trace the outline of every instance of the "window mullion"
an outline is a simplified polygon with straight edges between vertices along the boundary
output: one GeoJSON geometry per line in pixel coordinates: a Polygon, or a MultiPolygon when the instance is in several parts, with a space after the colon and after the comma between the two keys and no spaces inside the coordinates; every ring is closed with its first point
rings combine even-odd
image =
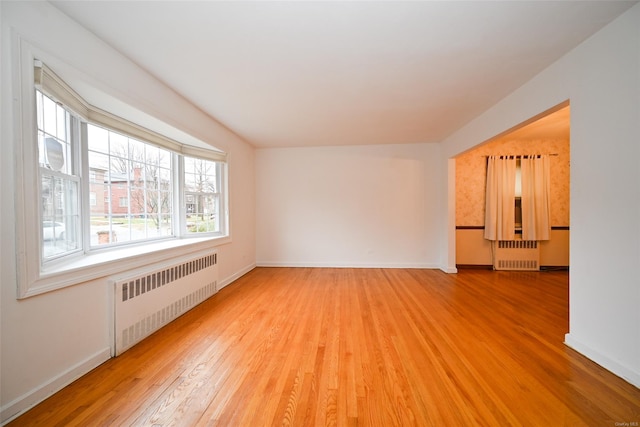
{"type": "Polygon", "coordinates": [[[224,194],[228,194],[227,179],[228,178],[227,171],[227,164],[221,162],[216,165],[217,179],[217,187],[218,201],[219,205],[218,210],[220,225],[220,231],[224,234],[229,234],[229,219],[228,202],[227,198],[222,195],[224,194]]]}
{"type": "Polygon", "coordinates": [[[186,232],[186,207],[184,190],[185,186],[184,171],[185,171],[184,162],[184,156],[174,153],[172,160],[174,166],[173,169],[174,177],[173,181],[174,185],[173,189],[173,201],[172,214],[173,216],[172,223],[174,235],[182,237],[186,232]]]}
{"type": "Polygon", "coordinates": [[[88,142],[87,123],[82,120],[80,124],[79,141],[79,162],[81,178],[81,219],[82,241],[82,246],[85,253],[90,249],[91,237],[90,233],[91,223],[90,187],[91,175],[89,172],[88,159],[88,142]]]}

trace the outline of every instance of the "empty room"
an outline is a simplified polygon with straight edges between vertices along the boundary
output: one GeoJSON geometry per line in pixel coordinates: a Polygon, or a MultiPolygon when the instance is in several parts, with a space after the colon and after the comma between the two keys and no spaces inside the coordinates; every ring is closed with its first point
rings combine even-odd
{"type": "Polygon", "coordinates": [[[640,5],[637,1],[402,2],[1,1],[0,252],[0,426],[42,426],[501,425],[638,426],[640,418],[640,240],[640,5]]]}

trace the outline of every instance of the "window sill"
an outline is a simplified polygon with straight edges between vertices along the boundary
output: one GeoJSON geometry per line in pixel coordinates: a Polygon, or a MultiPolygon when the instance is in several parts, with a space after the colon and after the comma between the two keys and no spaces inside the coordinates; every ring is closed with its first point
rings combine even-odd
{"type": "Polygon", "coordinates": [[[79,256],[71,260],[46,267],[41,272],[38,278],[29,285],[27,290],[18,299],[26,298],[108,276],[124,271],[175,258],[177,249],[181,249],[180,255],[230,243],[232,239],[228,236],[215,237],[193,237],[167,240],[146,244],[116,248],[109,250],[102,250],[79,256]]]}

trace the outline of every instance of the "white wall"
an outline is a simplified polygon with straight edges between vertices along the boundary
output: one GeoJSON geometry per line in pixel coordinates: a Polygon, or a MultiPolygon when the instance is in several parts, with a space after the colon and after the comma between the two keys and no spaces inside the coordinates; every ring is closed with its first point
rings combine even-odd
{"type": "Polygon", "coordinates": [[[439,146],[435,144],[416,144],[339,147],[262,149],[256,151],[257,225],[257,265],[300,266],[411,267],[439,267],[438,243],[439,225],[437,200],[446,182],[439,178],[439,146]]]}
{"type": "MultiPolygon", "coordinates": [[[[566,337],[566,343],[615,373],[640,387],[640,282],[637,269],[640,261],[640,5],[637,5],[520,88],[443,142],[443,165],[452,157],[568,99],[571,104],[571,179],[570,330],[566,337]]],[[[450,239],[442,251],[447,252],[454,243],[450,239]]],[[[443,218],[450,213],[442,211],[443,218]]]]}
{"type": "MultiPolygon", "coordinates": [[[[21,300],[16,300],[17,288],[15,241],[16,237],[14,203],[15,143],[21,143],[13,105],[19,97],[12,90],[12,72],[17,65],[12,44],[15,33],[44,53],[46,62],[73,84],[90,85],[100,90],[88,94],[91,102],[100,107],[113,106],[126,118],[146,118],[150,127],[157,125],[154,117],[171,125],[177,133],[184,132],[227,151],[229,155],[229,169],[231,242],[218,247],[220,280],[223,286],[255,266],[255,202],[254,149],[141,69],[46,3],[38,2],[0,2],[1,32],[1,77],[0,201],[1,258],[0,263],[0,337],[0,405],[2,422],[36,403],[105,360],[109,357],[110,299],[107,284],[104,278],[21,300]]],[[[176,250],[176,257],[183,253],[176,250]]]]}

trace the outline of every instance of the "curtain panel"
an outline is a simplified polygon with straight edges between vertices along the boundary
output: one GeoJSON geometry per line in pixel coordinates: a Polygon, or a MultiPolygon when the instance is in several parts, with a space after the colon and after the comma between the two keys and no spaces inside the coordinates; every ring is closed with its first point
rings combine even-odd
{"type": "Polygon", "coordinates": [[[523,240],[549,240],[550,234],[550,160],[548,155],[525,157],[521,158],[522,206],[522,236],[523,240]]]}
{"type": "Polygon", "coordinates": [[[516,161],[515,157],[490,156],[487,160],[487,175],[485,205],[485,223],[484,238],[490,240],[514,240],[515,236],[515,187],[516,161]]]}

